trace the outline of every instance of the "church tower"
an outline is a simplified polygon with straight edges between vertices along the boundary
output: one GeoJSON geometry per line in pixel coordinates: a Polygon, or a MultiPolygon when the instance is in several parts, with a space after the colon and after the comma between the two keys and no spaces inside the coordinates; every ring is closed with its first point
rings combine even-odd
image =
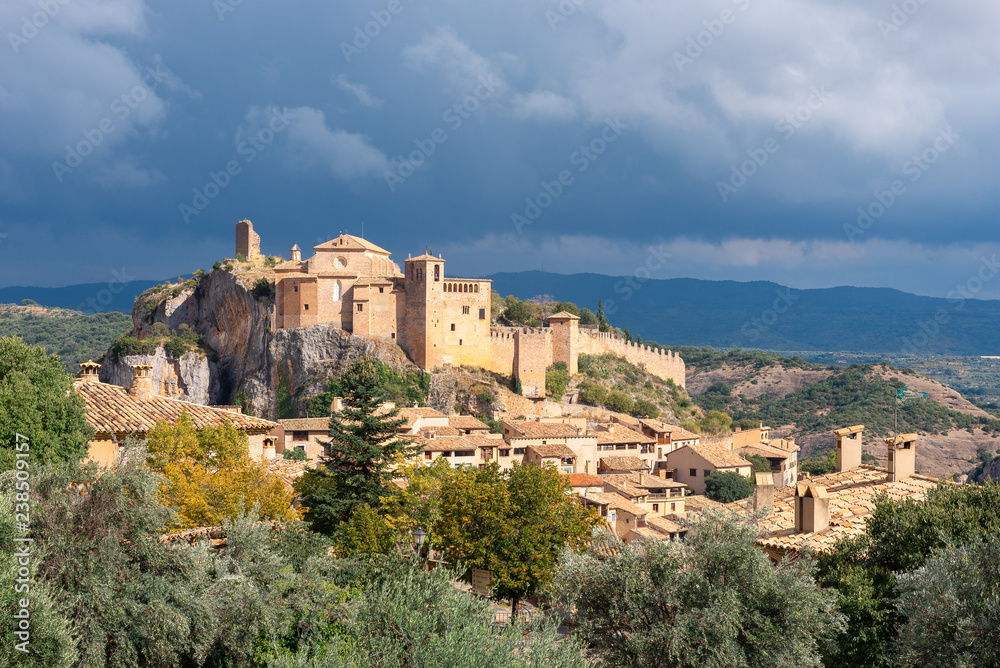
{"type": "Polygon", "coordinates": [[[405,276],[404,280],[406,307],[405,337],[401,344],[403,348],[409,352],[415,364],[425,370],[444,365],[444,332],[443,328],[444,284],[444,259],[426,253],[420,256],[407,258],[405,262],[405,276]]]}

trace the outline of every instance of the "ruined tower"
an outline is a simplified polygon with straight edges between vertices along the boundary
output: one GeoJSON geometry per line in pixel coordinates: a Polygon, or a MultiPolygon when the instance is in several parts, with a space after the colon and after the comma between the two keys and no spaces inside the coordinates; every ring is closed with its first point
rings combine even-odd
{"type": "Polygon", "coordinates": [[[243,255],[247,260],[251,260],[260,256],[260,237],[253,229],[253,225],[251,221],[247,220],[243,220],[236,224],[236,255],[243,255]]]}

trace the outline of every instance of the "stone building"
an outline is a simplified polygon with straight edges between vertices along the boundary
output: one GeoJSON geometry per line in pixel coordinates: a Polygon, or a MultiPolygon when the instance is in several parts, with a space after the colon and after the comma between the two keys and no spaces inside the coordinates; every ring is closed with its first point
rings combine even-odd
{"type": "MultiPolygon", "coordinates": [[[[290,260],[275,266],[275,329],[303,327],[326,323],[360,336],[383,338],[397,343],[417,366],[427,370],[445,366],[474,366],[519,379],[523,396],[541,399],[545,396],[545,369],[556,362],[565,362],[571,375],[577,371],[579,354],[613,353],[683,387],[685,383],[685,364],[677,354],[630,343],[612,334],[580,330],[578,317],[564,311],[550,316],[542,328],[491,326],[492,281],[481,279],[453,278],[445,274],[445,258],[427,253],[406,259],[402,268],[392,260],[388,251],[360,237],[342,234],[337,238],[313,247],[314,254],[305,260],[297,244],[291,249],[290,260]]],[[[259,255],[259,239],[248,220],[239,222],[236,232],[237,251],[259,255]]]]}

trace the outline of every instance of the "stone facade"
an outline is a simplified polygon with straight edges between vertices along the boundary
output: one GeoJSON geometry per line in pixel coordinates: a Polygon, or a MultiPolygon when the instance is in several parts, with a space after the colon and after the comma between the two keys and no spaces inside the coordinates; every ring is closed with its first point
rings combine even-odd
{"type": "MultiPolygon", "coordinates": [[[[399,345],[416,365],[426,370],[446,366],[469,366],[482,368],[519,379],[525,397],[545,399],[545,369],[555,362],[565,362],[571,374],[578,372],[578,354],[614,353],[682,387],[686,384],[684,362],[678,355],[631,344],[610,334],[579,330],[578,317],[564,312],[549,317],[547,328],[491,327],[492,281],[445,277],[445,258],[426,254],[406,258],[403,271],[391,260],[389,252],[360,237],[343,234],[314,248],[313,257],[303,260],[297,245],[291,250],[291,260],[275,266],[275,330],[328,324],[359,336],[386,339],[399,345]]],[[[259,254],[259,240],[248,220],[237,224],[237,252],[244,236],[255,238],[259,254]]]]}
{"type": "Polygon", "coordinates": [[[260,236],[254,231],[252,222],[248,220],[242,220],[236,226],[236,254],[244,256],[247,260],[251,260],[260,256],[260,236]]]}

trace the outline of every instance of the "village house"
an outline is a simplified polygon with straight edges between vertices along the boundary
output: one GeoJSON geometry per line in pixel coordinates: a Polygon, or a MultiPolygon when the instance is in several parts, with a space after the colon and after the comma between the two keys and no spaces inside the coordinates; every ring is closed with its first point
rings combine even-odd
{"type": "Polygon", "coordinates": [[[535,420],[503,420],[503,438],[511,449],[511,456],[517,461],[523,460],[529,446],[563,445],[574,453],[577,467],[574,472],[589,473],[595,472],[595,465],[597,437],[581,427],[561,422],[547,422],[535,420]]]}
{"type": "Polygon", "coordinates": [[[154,393],[150,365],[131,365],[132,378],[127,388],[100,382],[97,374],[101,365],[90,361],[79,364],[80,372],[74,384],[74,390],[83,398],[86,422],[96,433],[88,445],[88,459],[106,467],[117,465],[123,445],[130,438],[143,439],[161,421],[174,426],[185,412],[197,429],[228,424],[247,435],[249,454],[255,460],[270,460],[275,458],[275,438],[269,434],[277,425],[273,422],[241,414],[238,409],[230,410],[190,403],[176,399],[159,396],[154,393]]]}
{"type": "Polygon", "coordinates": [[[685,484],[696,494],[705,494],[705,479],[717,471],[732,471],[748,478],[752,470],[752,465],[726,446],[704,444],[697,446],[684,446],[666,455],[668,468],[674,470],[674,480],[685,484]]]}
{"type": "Polygon", "coordinates": [[[611,474],[626,474],[642,472],[648,472],[648,465],[642,460],[634,456],[604,456],[599,459],[598,464],[598,475],[611,474]]]}
{"type": "Polygon", "coordinates": [[[276,427],[270,432],[275,440],[275,452],[277,456],[283,456],[284,451],[298,449],[304,452],[308,461],[315,461],[326,456],[326,447],[330,441],[330,417],[318,418],[278,419],[276,427]]]}
{"type": "Polygon", "coordinates": [[[612,422],[598,425],[593,433],[597,440],[596,447],[598,453],[607,452],[613,452],[624,455],[637,457],[647,464],[647,470],[652,470],[653,464],[657,459],[655,438],[651,437],[620,424],[612,422]]]}
{"type": "MultiPolygon", "coordinates": [[[[765,473],[758,474],[752,505],[754,509],[768,509],[766,521],[771,531],[757,542],[776,561],[787,555],[800,553],[807,546],[815,552],[828,551],[838,540],[863,534],[876,497],[883,493],[894,499],[910,499],[920,502],[940,482],[936,479],[915,474],[916,433],[884,439],[888,457],[888,466],[884,469],[860,464],[863,425],[836,430],[838,470],[830,474],[805,478],[794,485],[781,490],[774,489],[773,477],[765,473]]],[[[746,501],[729,505],[734,509],[748,512],[751,507],[746,501]]]]}

